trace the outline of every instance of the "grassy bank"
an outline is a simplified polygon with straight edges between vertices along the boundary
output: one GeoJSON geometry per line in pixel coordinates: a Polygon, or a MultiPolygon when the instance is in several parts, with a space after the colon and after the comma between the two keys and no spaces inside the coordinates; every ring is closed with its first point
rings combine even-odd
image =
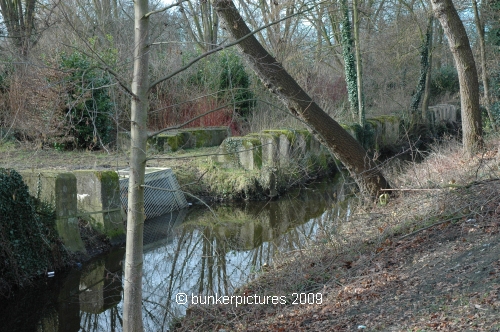
{"type": "Polygon", "coordinates": [[[282,252],[258,278],[235,292],[240,299],[268,296],[267,304],[193,306],[188,308],[186,316],[177,323],[176,330],[181,331],[351,331],[356,329],[375,331],[428,331],[432,330],[455,331],[489,331],[500,329],[500,236],[500,173],[497,152],[499,140],[494,138],[488,142],[488,151],[468,159],[462,154],[460,145],[453,141],[445,142],[431,151],[421,163],[393,162],[387,173],[395,190],[387,205],[373,204],[356,205],[346,223],[344,215],[331,221],[331,228],[323,229],[317,237],[316,245],[300,251],[282,252]],[[294,293],[314,294],[311,304],[300,304],[300,299],[294,293]],[[272,304],[272,296],[285,296],[286,304],[272,304]]]}

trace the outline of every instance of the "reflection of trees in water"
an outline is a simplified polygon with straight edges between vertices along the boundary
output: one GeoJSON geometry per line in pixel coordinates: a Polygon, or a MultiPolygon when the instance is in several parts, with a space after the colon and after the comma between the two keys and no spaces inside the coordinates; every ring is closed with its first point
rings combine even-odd
{"type": "Polygon", "coordinates": [[[119,307],[116,305],[101,313],[92,313],[82,312],[80,330],[83,331],[93,331],[97,332],[104,331],[108,331],[112,332],[116,331],[120,331],[122,328],[121,305],[119,309],[119,307]]]}
{"type": "Polygon", "coordinates": [[[183,314],[187,306],[175,303],[175,295],[181,292],[187,294],[190,301],[190,295],[218,295],[227,294],[259,272],[263,263],[269,263],[277,252],[285,252],[300,249],[312,241],[316,241],[318,233],[331,232],[332,216],[343,214],[348,204],[334,205],[334,194],[318,190],[305,196],[290,196],[275,202],[254,202],[246,204],[219,206],[214,209],[219,218],[215,221],[210,211],[193,211],[182,226],[177,229],[177,234],[170,245],[156,249],[145,254],[144,292],[145,296],[145,325],[151,329],[165,328],[172,318],[183,314]]]}
{"type": "MultiPolygon", "coordinates": [[[[347,203],[335,203],[335,197],[342,196],[341,192],[333,190],[331,183],[328,189],[308,190],[307,194],[295,193],[276,201],[226,205],[213,208],[218,216],[215,220],[211,212],[202,210],[191,210],[185,221],[173,231],[165,223],[178,224],[186,215],[170,215],[168,220],[156,220],[151,223],[152,227],[144,256],[143,299],[143,313],[145,330],[158,331],[167,331],[172,318],[184,315],[187,305],[176,303],[176,294],[185,293],[191,303],[191,295],[221,295],[229,293],[258,274],[263,264],[272,262],[274,256],[278,253],[294,251],[333,232],[332,221],[345,214],[348,209],[347,203]],[[176,222],[168,221],[176,218],[176,222]]],[[[80,286],[84,283],[93,287],[91,292],[80,296],[80,330],[91,331],[112,331],[121,330],[121,304],[115,305],[121,298],[121,294],[110,294],[106,279],[107,273],[117,266],[123,257],[114,257],[114,266],[104,262],[105,268],[98,264],[93,267],[91,272],[82,271],[80,286]]],[[[121,293],[121,280],[119,289],[121,293]]]]}
{"type": "Polygon", "coordinates": [[[122,322],[120,302],[122,298],[122,267],[121,262],[124,254],[123,250],[115,250],[103,258],[95,260],[85,266],[81,272],[79,277],[78,292],[78,298],[80,313],[80,330],[85,331],[116,331],[121,330],[122,322]]]}

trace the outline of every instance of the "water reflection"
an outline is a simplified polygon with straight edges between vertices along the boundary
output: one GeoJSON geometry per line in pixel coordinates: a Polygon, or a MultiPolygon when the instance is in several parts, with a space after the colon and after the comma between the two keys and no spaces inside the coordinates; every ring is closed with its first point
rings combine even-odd
{"type": "MultiPolygon", "coordinates": [[[[276,253],[297,250],[314,241],[327,230],[332,231],[332,222],[334,215],[348,215],[348,204],[344,197],[344,188],[340,182],[326,182],[310,189],[296,191],[277,201],[267,202],[251,202],[217,206],[211,212],[207,209],[193,209],[181,211],[146,221],[144,235],[143,314],[145,331],[166,331],[173,318],[184,314],[188,304],[176,303],[176,294],[185,293],[190,303],[190,295],[223,295],[229,293],[258,274],[263,264],[271,262],[276,253]]],[[[57,300],[49,301],[52,309],[39,316],[36,326],[38,331],[120,331],[122,323],[122,262],[124,255],[123,249],[119,249],[86,265],[82,270],[72,271],[56,288],[59,293],[57,300]]]]}

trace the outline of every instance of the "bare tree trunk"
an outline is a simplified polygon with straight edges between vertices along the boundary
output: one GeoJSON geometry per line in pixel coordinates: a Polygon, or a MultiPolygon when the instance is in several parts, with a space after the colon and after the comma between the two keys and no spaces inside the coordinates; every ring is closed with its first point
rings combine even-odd
{"type": "Polygon", "coordinates": [[[388,188],[388,184],[383,176],[372,160],[367,156],[365,151],[361,145],[334,120],[323,111],[307,94],[286,71],[280,63],[266,51],[251,33],[231,0],[215,0],[214,4],[228,33],[236,40],[248,36],[237,45],[267,88],[278,96],[287,107],[291,113],[297,116],[307,123],[313,130],[318,139],[341,161],[355,179],[359,186],[362,193],[366,193],[375,196],[382,189],[388,188]]]}
{"type": "Polygon", "coordinates": [[[481,115],[479,105],[479,96],[478,77],[474,59],[469,40],[462,22],[451,0],[431,0],[434,13],[440,22],[447,37],[451,51],[453,55],[459,78],[461,102],[463,141],[464,150],[470,155],[475,152],[483,146],[482,133],[482,126],[481,115]]]}
{"type": "MultiPolygon", "coordinates": [[[[418,121],[417,111],[422,97],[426,90],[427,78],[429,71],[429,60],[431,51],[432,41],[433,18],[431,15],[428,20],[428,23],[424,40],[423,39],[420,53],[421,59],[420,63],[421,63],[419,82],[418,82],[416,91],[413,97],[410,108],[411,108],[413,123],[418,121]]],[[[423,110],[425,118],[425,110],[423,110]]]]}
{"type": "Polygon", "coordinates": [[[478,8],[476,0],[472,0],[476,27],[478,34],[480,49],[481,71],[482,80],[483,84],[483,95],[484,105],[487,111],[488,116],[493,130],[497,132],[497,127],[495,119],[491,111],[491,105],[489,89],[489,82],[488,77],[486,57],[485,38],[485,34],[484,25],[481,20],[479,15],[478,8]]]}
{"type": "Polygon", "coordinates": [[[344,66],[349,103],[350,103],[350,109],[354,119],[355,119],[358,114],[359,108],[358,99],[357,76],[357,72],[355,66],[355,60],[353,52],[353,40],[351,34],[351,24],[349,18],[349,13],[347,0],[340,0],[340,9],[342,13],[342,26],[341,30],[342,38],[341,42],[343,51],[344,66]]]}
{"type": "Polygon", "coordinates": [[[358,0],[353,0],[353,23],[354,31],[355,53],[356,67],[357,87],[358,109],[359,125],[364,129],[365,121],[365,117],[363,83],[362,66],[362,62],[359,31],[360,20],[358,10],[358,0]]]}
{"type": "Polygon", "coordinates": [[[147,122],[149,77],[148,72],[149,58],[148,54],[149,42],[149,19],[147,15],[148,9],[148,0],[134,0],[135,17],[134,58],[134,67],[132,83],[131,120],[131,148],[128,195],[127,228],[124,288],[123,321],[123,331],[128,332],[143,331],[142,310],[142,281],[143,259],[143,231],[145,215],[144,210],[144,179],[146,159],[147,122]]]}
{"type": "Polygon", "coordinates": [[[431,20],[429,33],[428,54],[427,75],[426,73],[424,93],[423,95],[421,111],[422,113],[422,119],[425,123],[427,119],[427,112],[429,105],[430,96],[431,82],[432,65],[433,57],[433,36],[434,17],[429,18],[431,20]]]}
{"type": "Polygon", "coordinates": [[[10,39],[18,50],[20,55],[27,56],[31,47],[32,47],[35,42],[33,35],[35,30],[35,26],[34,22],[35,18],[35,7],[37,3],[35,0],[28,0],[24,1],[18,0],[0,0],[0,11],[10,39]]]}

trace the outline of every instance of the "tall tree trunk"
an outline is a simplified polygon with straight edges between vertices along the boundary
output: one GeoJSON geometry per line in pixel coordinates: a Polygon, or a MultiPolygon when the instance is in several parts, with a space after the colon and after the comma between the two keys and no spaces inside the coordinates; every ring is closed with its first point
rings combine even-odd
{"type": "Polygon", "coordinates": [[[8,34],[14,45],[18,50],[20,55],[27,56],[32,45],[35,41],[33,35],[35,28],[34,22],[35,18],[35,14],[36,0],[30,0],[22,1],[20,0],[0,0],[0,10],[3,18],[3,22],[7,29],[8,34]]]}
{"type": "Polygon", "coordinates": [[[464,149],[470,156],[483,146],[482,133],[482,126],[481,115],[479,105],[479,94],[478,77],[474,59],[469,40],[462,22],[451,0],[431,0],[431,2],[435,15],[440,22],[447,37],[459,76],[463,139],[464,149]]]}
{"type": "Polygon", "coordinates": [[[433,44],[434,18],[432,15],[430,19],[430,24],[428,49],[428,57],[427,72],[425,80],[425,85],[424,92],[422,100],[421,115],[422,113],[422,121],[425,123],[427,120],[427,112],[429,105],[430,98],[432,66],[433,58],[433,44]]]}
{"type": "Polygon", "coordinates": [[[127,229],[124,288],[123,321],[123,331],[128,332],[143,331],[142,310],[142,281],[143,259],[143,231],[145,215],[144,210],[144,179],[146,159],[147,121],[147,113],[149,105],[148,98],[148,91],[149,79],[148,75],[149,55],[149,19],[146,15],[148,11],[148,0],[134,0],[135,17],[134,56],[134,66],[132,82],[131,121],[131,149],[128,194],[127,229]]]}
{"type": "Polygon", "coordinates": [[[413,122],[417,122],[418,119],[417,114],[418,108],[426,87],[427,77],[429,70],[429,59],[431,50],[431,46],[433,23],[433,18],[431,15],[428,20],[428,23],[424,40],[422,42],[421,50],[420,54],[421,58],[420,65],[421,63],[419,82],[418,82],[416,91],[412,99],[411,106],[412,118],[413,122]]]}
{"type": "Polygon", "coordinates": [[[236,40],[244,38],[238,45],[251,66],[267,88],[278,96],[287,107],[291,113],[302,119],[312,128],[315,135],[344,165],[357,182],[362,192],[375,196],[382,189],[388,188],[388,184],[378,168],[368,156],[362,146],[334,120],[321,109],[307,94],[286,71],[280,63],[266,51],[251,33],[231,0],[215,0],[214,4],[228,33],[236,40]]]}
{"type": "Polygon", "coordinates": [[[342,13],[342,24],[341,33],[342,37],[341,42],[342,46],[347,89],[351,112],[354,119],[358,114],[359,107],[358,100],[358,96],[357,79],[353,46],[353,39],[351,33],[351,24],[349,18],[349,12],[347,0],[340,0],[340,9],[342,13]]]}
{"type": "Polygon", "coordinates": [[[360,42],[359,29],[360,21],[358,7],[358,0],[353,0],[353,17],[354,35],[355,49],[356,71],[357,92],[358,104],[358,120],[360,125],[364,131],[365,120],[364,97],[363,87],[362,62],[360,42]]]}
{"type": "Polygon", "coordinates": [[[487,111],[488,116],[493,130],[497,131],[496,119],[494,117],[491,110],[491,105],[489,89],[489,81],[487,69],[486,55],[485,40],[485,34],[484,25],[480,17],[476,0],[472,0],[476,27],[478,34],[480,49],[481,72],[483,87],[483,95],[484,105],[487,111]]]}

